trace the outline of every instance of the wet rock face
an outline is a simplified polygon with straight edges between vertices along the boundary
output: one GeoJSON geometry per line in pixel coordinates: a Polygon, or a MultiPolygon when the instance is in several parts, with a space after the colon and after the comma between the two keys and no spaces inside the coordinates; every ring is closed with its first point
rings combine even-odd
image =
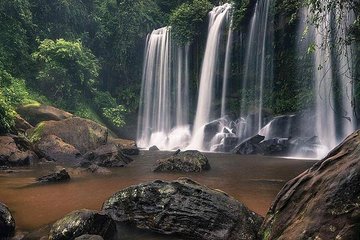
{"type": "Polygon", "coordinates": [[[133,161],[132,159],[124,154],[120,148],[113,144],[108,144],[100,147],[94,151],[88,152],[88,153],[84,155],[85,161],[81,163],[81,167],[82,166],[86,167],[94,164],[99,166],[102,167],[123,167],[133,161]]]}
{"type": "MultiPolygon", "coordinates": [[[[74,239],[83,235],[89,234],[90,235],[98,235],[106,239],[111,239],[111,237],[114,233],[116,229],[115,222],[105,214],[101,212],[85,210],[81,210],[75,211],[69,214],[62,219],[58,220],[52,227],[49,236],[49,240],[65,240],[74,239]]],[[[90,238],[79,238],[82,239],[92,239],[90,238]]]]}
{"type": "Polygon", "coordinates": [[[1,203],[0,204],[0,239],[6,239],[6,238],[14,236],[15,232],[15,221],[8,207],[5,205],[1,203]]]}
{"type": "Polygon", "coordinates": [[[35,153],[29,150],[21,149],[21,146],[18,146],[16,142],[13,137],[7,136],[0,136],[0,166],[26,166],[33,162],[37,160],[37,157],[35,153]]]}
{"type": "Polygon", "coordinates": [[[275,239],[283,240],[292,239],[359,239],[360,235],[360,130],[350,136],[341,144],[336,148],[323,160],[314,165],[313,167],[287,183],[278,195],[268,213],[261,230],[262,237],[266,240],[275,239]]]}
{"type": "Polygon", "coordinates": [[[39,178],[37,178],[37,182],[42,183],[51,183],[66,182],[70,180],[70,176],[66,170],[64,169],[61,170],[56,172],[39,178]]]}
{"type": "Polygon", "coordinates": [[[182,236],[186,239],[223,240],[247,240],[258,239],[258,231],[262,221],[261,217],[247,209],[244,205],[222,192],[211,189],[200,185],[188,179],[180,179],[172,182],[159,181],[160,180],[127,188],[115,194],[104,203],[103,210],[111,216],[116,221],[133,224],[142,229],[148,229],[160,233],[169,235],[173,234],[182,236]]]}
{"type": "Polygon", "coordinates": [[[156,172],[164,172],[168,171],[175,172],[200,172],[204,170],[210,170],[210,165],[208,161],[207,157],[198,151],[186,151],[182,152],[178,151],[173,155],[165,159],[161,159],[157,161],[154,170],[156,172]]]}

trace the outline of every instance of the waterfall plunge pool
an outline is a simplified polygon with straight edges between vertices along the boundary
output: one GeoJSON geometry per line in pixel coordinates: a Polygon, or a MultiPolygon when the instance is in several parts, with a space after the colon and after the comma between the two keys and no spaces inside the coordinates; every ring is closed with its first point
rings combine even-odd
{"type": "MultiPolygon", "coordinates": [[[[12,173],[0,172],[0,200],[10,208],[15,218],[18,231],[32,231],[52,223],[72,211],[85,208],[99,210],[103,202],[114,193],[129,186],[158,179],[165,180],[174,180],[180,177],[188,177],[206,186],[224,191],[243,203],[252,210],[264,216],[277,194],[285,183],[313,165],[317,161],[306,159],[293,159],[259,156],[244,156],[220,153],[205,153],[209,159],[211,170],[201,173],[155,173],[151,171],[156,160],[171,155],[171,152],[157,152],[141,151],[140,155],[133,157],[134,161],[124,168],[112,169],[112,175],[98,175],[83,173],[69,168],[68,170],[72,178],[70,182],[62,184],[40,185],[31,185],[35,178],[48,173],[55,165],[47,165],[25,169],[12,173]]],[[[140,239],[144,240],[167,239],[177,239],[125,228],[121,234],[122,239],[140,239]]]]}

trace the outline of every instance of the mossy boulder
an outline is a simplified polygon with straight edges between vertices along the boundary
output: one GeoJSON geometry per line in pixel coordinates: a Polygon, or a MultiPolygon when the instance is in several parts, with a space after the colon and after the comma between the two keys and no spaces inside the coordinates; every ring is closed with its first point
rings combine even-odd
{"type": "Polygon", "coordinates": [[[74,117],[59,121],[45,121],[38,124],[35,128],[28,131],[27,133],[32,142],[36,143],[41,141],[45,137],[50,135],[54,135],[62,139],[64,142],[73,146],[83,154],[89,151],[94,150],[100,146],[107,143],[108,133],[108,129],[90,120],[85,119],[77,117],[74,117]]]}
{"type": "Polygon", "coordinates": [[[222,192],[205,187],[189,179],[179,179],[179,180],[168,182],[159,180],[152,182],[129,187],[116,193],[105,202],[102,209],[115,220],[121,222],[135,225],[137,228],[150,230],[167,235],[178,235],[186,239],[209,240],[247,240],[258,239],[258,232],[263,219],[260,216],[246,208],[245,206],[233,198],[222,192]]]}
{"type": "Polygon", "coordinates": [[[170,157],[163,159],[157,160],[154,170],[156,172],[168,172],[166,171],[175,172],[201,172],[205,170],[210,170],[210,165],[207,157],[198,151],[193,150],[183,151],[185,152],[178,151],[170,157]]]}
{"type": "Polygon", "coordinates": [[[22,106],[17,109],[17,111],[21,117],[34,126],[38,124],[43,121],[49,121],[51,120],[58,121],[66,119],[73,117],[73,115],[72,114],[57,108],[50,106],[44,105],[37,103],[33,104],[30,104],[22,106]]]}
{"type": "Polygon", "coordinates": [[[292,239],[296,240],[311,239],[359,239],[360,231],[360,130],[351,135],[342,143],[328,154],[329,155],[317,163],[311,168],[287,183],[278,195],[270,209],[267,215],[261,230],[262,239],[267,240],[275,239],[279,240],[292,239]]]}

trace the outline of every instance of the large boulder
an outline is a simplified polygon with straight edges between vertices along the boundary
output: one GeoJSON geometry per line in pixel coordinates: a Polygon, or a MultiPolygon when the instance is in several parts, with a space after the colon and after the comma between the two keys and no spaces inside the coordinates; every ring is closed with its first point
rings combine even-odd
{"type": "Polygon", "coordinates": [[[15,221],[8,207],[5,205],[1,203],[0,204],[0,239],[6,239],[14,236],[15,232],[15,221]]]}
{"type": "Polygon", "coordinates": [[[130,157],[126,156],[119,147],[113,144],[107,144],[102,146],[101,146],[95,150],[87,153],[83,156],[86,160],[81,163],[82,167],[87,167],[93,165],[93,164],[97,165],[101,167],[123,167],[133,161],[130,157]]]}
{"type": "Polygon", "coordinates": [[[27,104],[29,105],[22,106],[17,109],[17,111],[20,115],[23,118],[32,125],[34,126],[38,124],[43,121],[52,121],[50,120],[58,121],[73,117],[73,115],[72,114],[56,108],[51,106],[44,105],[38,104],[27,104]]]}
{"type": "Polygon", "coordinates": [[[271,139],[265,140],[259,143],[259,146],[261,150],[259,153],[261,153],[265,155],[288,155],[290,151],[290,143],[288,139],[287,138],[283,138],[277,139],[279,138],[273,138],[275,139],[271,139]]]}
{"type": "Polygon", "coordinates": [[[39,124],[33,129],[32,129],[27,132],[30,138],[34,142],[38,142],[43,138],[50,135],[54,135],[60,138],[65,142],[73,146],[81,152],[82,154],[95,149],[107,142],[108,134],[108,129],[90,120],[75,117],[59,121],[46,121],[39,124]]]}
{"type": "Polygon", "coordinates": [[[262,150],[259,144],[265,139],[265,137],[260,135],[256,135],[252,137],[245,140],[236,147],[234,149],[232,152],[237,154],[244,155],[248,155],[262,153],[262,150]]]}
{"type": "Polygon", "coordinates": [[[24,133],[28,130],[34,127],[19,115],[16,115],[14,120],[15,124],[15,128],[17,131],[18,132],[24,133]]]}
{"type": "Polygon", "coordinates": [[[140,152],[135,141],[131,140],[114,138],[109,138],[108,142],[113,144],[120,148],[124,154],[129,155],[139,155],[140,152]]]}
{"type": "Polygon", "coordinates": [[[208,161],[207,157],[198,151],[192,150],[182,152],[178,151],[173,155],[167,158],[163,159],[157,160],[154,170],[156,172],[164,172],[168,171],[177,172],[200,172],[204,170],[210,170],[210,165],[208,161]]]}
{"type": "Polygon", "coordinates": [[[225,239],[232,240],[245,240],[258,239],[258,231],[262,222],[262,218],[248,209],[242,204],[226,194],[222,192],[208,188],[188,179],[180,179],[175,181],[169,182],[157,180],[157,181],[130,187],[116,193],[105,202],[102,209],[109,214],[116,221],[132,224],[141,229],[148,229],[160,233],[168,235],[180,235],[186,239],[211,240],[221,240],[225,239]]]}
{"type": "Polygon", "coordinates": [[[102,236],[105,239],[111,239],[111,236],[115,233],[116,227],[115,222],[109,217],[105,214],[101,212],[88,210],[85,209],[72,212],[63,218],[54,223],[51,229],[49,236],[49,240],[65,240],[74,239],[81,236],[86,234],[102,236]]]}
{"type": "Polygon", "coordinates": [[[342,143],[332,151],[329,154],[326,158],[318,162],[314,166],[286,184],[277,197],[270,209],[263,224],[261,232],[263,239],[267,240],[274,239],[282,240],[291,239],[359,239],[360,233],[360,130],[351,135],[342,143]]]}
{"type": "Polygon", "coordinates": [[[55,183],[66,182],[70,180],[70,176],[66,170],[67,169],[62,169],[59,171],[55,172],[48,175],[37,178],[37,182],[42,183],[55,183]]]}
{"type": "Polygon", "coordinates": [[[32,151],[23,149],[21,145],[17,145],[17,143],[13,137],[9,136],[0,136],[0,166],[25,166],[30,165],[30,164],[38,159],[37,155],[32,151]]]}
{"type": "Polygon", "coordinates": [[[37,153],[42,157],[43,157],[48,160],[63,163],[75,164],[79,163],[82,159],[82,157],[79,151],[73,146],[67,143],[66,143],[60,138],[54,135],[49,135],[42,137],[39,141],[35,143],[35,148],[37,153]]]}

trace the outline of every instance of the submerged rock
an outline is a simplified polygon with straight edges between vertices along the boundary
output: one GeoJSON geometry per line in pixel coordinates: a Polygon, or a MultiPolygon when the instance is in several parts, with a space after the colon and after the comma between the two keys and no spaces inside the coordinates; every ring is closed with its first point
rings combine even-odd
{"type": "Polygon", "coordinates": [[[30,164],[38,159],[37,155],[32,151],[30,150],[21,149],[22,147],[16,143],[15,139],[9,136],[0,136],[0,166],[25,166],[30,165],[30,164]]]}
{"type": "Polygon", "coordinates": [[[5,205],[1,203],[0,204],[0,239],[6,239],[10,237],[13,237],[15,233],[15,221],[8,207],[5,205]]]}
{"type": "Polygon", "coordinates": [[[157,180],[157,181],[130,187],[116,193],[104,203],[103,210],[111,216],[116,221],[133,224],[142,229],[148,229],[160,233],[168,235],[179,235],[187,239],[220,240],[226,239],[229,240],[247,240],[258,239],[258,231],[262,222],[262,218],[248,209],[242,204],[226,194],[200,185],[188,179],[180,179],[175,181],[169,182],[157,180]]]}
{"type": "Polygon", "coordinates": [[[37,178],[37,182],[42,183],[51,183],[66,182],[70,180],[70,176],[66,170],[67,169],[63,169],[61,170],[56,172],[42,177],[37,178]]]}
{"type": "Polygon", "coordinates": [[[79,152],[83,154],[89,151],[94,150],[99,147],[107,143],[108,133],[108,129],[90,120],[85,119],[76,117],[74,117],[59,121],[46,121],[39,124],[33,129],[27,132],[31,140],[35,143],[40,141],[47,136],[54,135],[62,139],[66,143],[75,147],[79,152]]]}
{"type": "Polygon", "coordinates": [[[244,155],[248,155],[262,153],[262,150],[260,146],[259,147],[259,143],[265,139],[265,137],[260,135],[256,135],[252,137],[245,140],[236,147],[232,152],[237,154],[244,155]]]}
{"type": "Polygon", "coordinates": [[[94,235],[98,235],[106,239],[111,239],[111,237],[114,233],[116,229],[115,222],[109,217],[105,214],[101,212],[88,210],[85,209],[72,212],[63,218],[57,221],[52,227],[49,236],[49,240],[65,240],[74,239],[78,237],[82,236],[86,234],[94,235]]]}
{"type": "Polygon", "coordinates": [[[287,183],[278,195],[267,215],[261,230],[262,237],[266,240],[275,239],[283,240],[290,239],[359,239],[360,233],[360,157],[360,130],[351,135],[342,143],[332,151],[329,154],[325,159],[317,163],[311,168],[287,183]]]}
{"type": "Polygon", "coordinates": [[[87,166],[95,164],[101,167],[123,167],[133,161],[132,159],[124,154],[120,148],[113,144],[109,144],[101,146],[99,148],[84,155],[85,161],[81,163],[81,166],[87,166]]]}
{"type": "Polygon", "coordinates": [[[157,161],[154,170],[156,172],[162,172],[166,171],[179,172],[200,172],[204,170],[210,170],[210,165],[208,161],[207,157],[198,151],[190,151],[186,151],[182,152],[178,151],[173,155],[165,159],[161,159],[157,161]]]}
{"type": "Polygon", "coordinates": [[[72,114],[56,108],[51,106],[44,105],[38,104],[27,104],[29,105],[22,106],[17,109],[17,111],[20,115],[20,116],[26,120],[31,124],[34,126],[38,124],[43,121],[51,121],[49,120],[60,121],[69,118],[73,117],[73,115],[72,114]]]}

